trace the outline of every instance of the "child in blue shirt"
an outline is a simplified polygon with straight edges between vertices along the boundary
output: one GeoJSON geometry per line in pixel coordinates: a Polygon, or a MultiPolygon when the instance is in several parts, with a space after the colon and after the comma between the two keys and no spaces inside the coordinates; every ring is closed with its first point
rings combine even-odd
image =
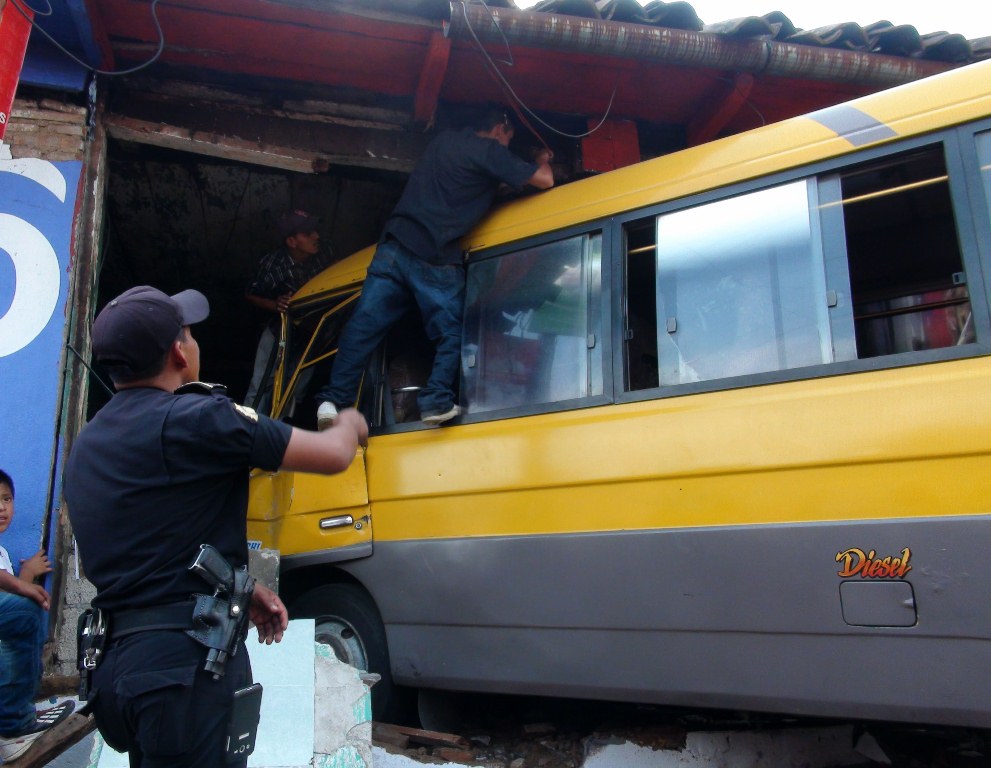
{"type": "MultiPolygon", "coordinates": [[[[20,563],[19,573],[15,575],[7,550],[0,545],[0,762],[14,760],[22,755],[42,732],[71,714],[75,703],[69,701],[40,713],[36,711],[33,703],[40,681],[42,669],[41,652],[46,633],[44,614],[50,607],[49,593],[36,582],[37,578],[53,571],[47,556],[42,550],[20,563]]],[[[14,517],[14,485],[11,476],[0,469],[0,535],[8,529],[14,517]]]]}

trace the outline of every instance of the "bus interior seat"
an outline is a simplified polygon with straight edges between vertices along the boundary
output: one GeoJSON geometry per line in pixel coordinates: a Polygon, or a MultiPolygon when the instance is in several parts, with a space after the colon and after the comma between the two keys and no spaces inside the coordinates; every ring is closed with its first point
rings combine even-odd
{"type": "Polygon", "coordinates": [[[388,392],[388,397],[384,399],[387,406],[391,405],[391,420],[385,415],[386,423],[399,424],[418,421],[420,417],[417,401],[419,392],[429,379],[434,355],[433,346],[427,338],[419,314],[409,314],[390,332],[386,345],[386,370],[383,384],[388,392]]]}

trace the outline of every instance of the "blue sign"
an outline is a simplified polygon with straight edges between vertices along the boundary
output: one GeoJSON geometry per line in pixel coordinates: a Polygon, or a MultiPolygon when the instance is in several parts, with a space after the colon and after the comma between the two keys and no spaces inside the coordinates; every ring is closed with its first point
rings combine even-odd
{"type": "Polygon", "coordinates": [[[16,571],[22,558],[27,558],[40,549],[42,527],[46,514],[58,443],[58,420],[67,314],[71,240],[81,162],[53,163],[37,159],[0,160],[0,434],[0,465],[14,480],[16,493],[15,518],[0,542],[8,551],[16,571]]]}

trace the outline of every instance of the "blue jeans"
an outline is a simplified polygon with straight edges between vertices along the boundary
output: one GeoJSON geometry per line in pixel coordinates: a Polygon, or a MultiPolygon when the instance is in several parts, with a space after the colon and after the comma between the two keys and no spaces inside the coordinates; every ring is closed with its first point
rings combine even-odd
{"type": "Polygon", "coordinates": [[[351,407],[356,404],[361,378],[370,357],[392,327],[414,306],[418,307],[428,337],[435,347],[435,356],[429,380],[417,398],[421,416],[433,412],[447,412],[455,402],[454,386],[459,370],[465,290],[465,273],[462,265],[432,265],[422,260],[395,240],[388,240],[378,246],[369,268],[360,299],[342,334],[328,385],[316,395],[319,402],[331,402],[339,407],[351,407]]]}
{"type": "Polygon", "coordinates": [[[36,717],[34,702],[42,672],[41,652],[47,629],[43,610],[34,600],[0,590],[0,734],[9,736],[19,734],[34,724],[36,717]]]}

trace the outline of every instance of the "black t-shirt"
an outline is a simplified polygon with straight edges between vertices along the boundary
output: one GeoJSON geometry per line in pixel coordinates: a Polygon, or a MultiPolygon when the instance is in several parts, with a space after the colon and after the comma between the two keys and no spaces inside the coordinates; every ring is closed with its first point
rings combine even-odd
{"type": "Polygon", "coordinates": [[[411,174],[400,200],[385,225],[383,237],[391,236],[422,259],[433,264],[461,264],[462,258],[459,241],[489,210],[501,182],[516,187],[522,187],[538,169],[538,164],[524,161],[493,139],[479,136],[468,128],[459,132],[449,131],[441,133],[430,143],[411,174]]]}
{"type": "Polygon", "coordinates": [[[203,542],[213,545],[236,569],[247,562],[246,515],[249,467],[274,470],[280,467],[292,428],[237,405],[223,393],[177,395],[154,388],[133,388],[120,391],[78,435],[66,465],[64,494],[86,577],[98,588],[93,606],[110,610],[148,606],[186,600],[192,593],[210,593],[207,582],[187,570],[203,542]]]}

